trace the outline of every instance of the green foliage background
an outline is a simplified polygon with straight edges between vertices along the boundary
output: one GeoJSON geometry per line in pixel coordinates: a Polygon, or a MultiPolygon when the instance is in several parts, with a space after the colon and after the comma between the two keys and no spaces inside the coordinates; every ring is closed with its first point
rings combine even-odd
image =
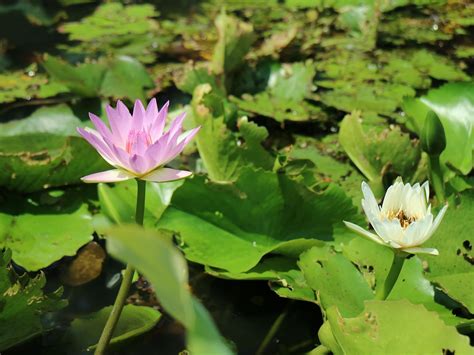
{"type": "MultiPolygon", "coordinates": [[[[236,331],[225,328],[227,300],[220,292],[209,290],[199,278],[223,278],[222,289],[235,282],[247,288],[250,280],[270,286],[275,302],[285,302],[294,310],[309,306],[322,317],[309,322],[298,321],[293,333],[310,334],[304,339],[264,345],[268,353],[442,353],[471,354],[474,330],[473,179],[474,115],[473,46],[474,5],[468,0],[305,0],[113,1],[73,0],[40,1],[12,0],[0,5],[0,249],[0,351],[21,351],[42,343],[44,352],[68,347],[74,354],[93,348],[112,301],[105,296],[97,304],[78,311],[76,294],[89,301],[97,292],[114,293],[113,277],[119,277],[120,264],[91,260],[82,267],[98,267],[102,272],[99,278],[77,288],[57,276],[94,240],[120,261],[135,263],[140,273],[152,283],[159,302],[146,303],[135,285],[136,297],[130,300],[113,341],[114,352],[129,353],[137,349],[136,336],[145,346],[156,330],[167,329],[162,313],[178,320],[187,331],[186,343],[177,341],[178,352],[186,347],[193,353],[256,353],[263,338],[239,344],[236,331]],[[105,118],[105,105],[121,99],[130,107],[136,99],[147,101],[155,96],[160,104],[171,100],[171,118],[186,110],[185,127],[202,126],[194,142],[172,166],[194,170],[196,176],[181,183],[148,184],[144,230],[122,225],[133,222],[136,188],[133,183],[84,186],[79,177],[108,168],[106,164],[76,132],[76,127],[89,126],[88,111],[105,118]],[[427,246],[437,248],[441,256],[409,258],[388,301],[374,301],[374,293],[388,273],[391,255],[387,249],[361,239],[343,226],[343,219],[366,226],[360,207],[360,183],[367,180],[379,199],[398,175],[408,182],[422,182],[428,178],[428,164],[418,139],[428,110],[438,113],[446,133],[447,147],[440,157],[450,205],[444,221],[427,246]],[[221,299],[221,310],[206,311],[199,299],[206,305],[221,299]]],[[[269,324],[255,322],[266,332],[269,324]]],[[[441,205],[433,198],[434,210],[441,205]]]]}

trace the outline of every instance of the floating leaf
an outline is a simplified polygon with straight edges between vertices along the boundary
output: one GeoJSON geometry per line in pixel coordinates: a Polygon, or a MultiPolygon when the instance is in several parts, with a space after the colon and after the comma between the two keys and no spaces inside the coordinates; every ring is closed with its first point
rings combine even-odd
{"type": "Polygon", "coordinates": [[[146,97],[144,89],[149,88],[153,86],[153,82],[143,65],[135,59],[125,56],[120,56],[111,62],[109,67],[104,76],[100,89],[101,94],[109,97],[118,98],[126,98],[132,101],[138,99],[145,100],[146,97]]]}
{"type": "Polygon", "coordinates": [[[74,66],[53,56],[47,55],[42,63],[43,66],[53,79],[67,87],[70,91],[82,96],[89,97],[93,97],[97,96],[106,69],[104,65],[89,63],[85,63],[78,66],[74,66]]]}
{"type": "Polygon", "coordinates": [[[359,112],[355,112],[345,117],[340,126],[339,139],[340,143],[353,162],[368,179],[369,181],[380,184],[384,175],[391,173],[392,177],[402,176],[409,179],[410,175],[415,173],[421,157],[421,151],[419,146],[419,142],[411,140],[409,135],[402,132],[399,127],[392,128],[388,127],[384,124],[362,126],[361,122],[362,120],[359,112]]]}
{"type": "Polygon", "coordinates": [[[307,283],[318,295],[318,299],[321,307],[325,310],[333,306],[337,307],[342,314],[348,317],[358,315],[364,308],[364,301],[373,299],[374,295],[368,284],[352,263],[342,255],[329,250],[326,248],[312,248],[301,255],[298,264],[304,275],[307,283]]]}
{"type": "Polygon", "coordinates": [[[46,282],[45,276],[42,273],[31,279],[26,275],[20,277],[13,271],[9,265],[11,255],[8,250],[0,253],[0,351],[4,351],[12,347],[28,340],[49,330],[42,319],[50,313],[65,307],[66,301],[61,299],[61,289],[47,295],[42,292],[46,282]]]}
{"type": "Polygon", "coordinates": [[[473,250],[474,240],[470,231],[474,228],[474,223],[471,217],[474,212],[474,193],[471,189],[461,195],[461,199],[459,205],[452,199],[445,216],[437,231],[429,241],[429,246],[439,249],[440,256],[427,258],[429,269],[428,278],[437,284],[453,298],[465,305],[471,312],[474,310],[472,302],[472,292],[467,291],[474,288],[474,279],[472,276],[472,271],[474,260],[474,254],[473,250]]]}
{"type": "MultiPolygon", "coordinates": [[[[137,184],[133,179],[125,182],[111,186],[102,183],[98,185],[99,200],[101,205],[101,212],[109,218],[115,223],[119,224],[134,223],[135,219],[136,198],[137,192],[137,184]]],[[[177,181],[160,183],[147,182],[146,191],[145,209],[144,222],[145,226],[153,226],[160,217],[170,203],[173,194],[183,183],[182,179],[177,181]]]]}
{"type": "Polygon", "coordinates": [[[242,64],[244,57],[247,53],[255,40],[255,36],[251,25],[240,20],[223,12],[218,15],[215,21],[219,38],[214,50],[212,61],[212,68],[214,73],[219,74],[232,72],[242,64]]]}
{"type": "Polygon", "coordinates": [[[441,321],[436,313],[428,311],[421,305],[414,305],[405,300],[399,301],[373,301],[365,301],[365,309],[357,317],[349,318],[340,314],[335,307],[328,310],[327,314],[331,329],[342,353],[364,353],[368,349],[375,353],[391,353],[395,354],[411,352],[418,353],[441,353],[447,350],[462,354],[468,354],[473,351],[469,344],[469,338],[458,333],[454,327],[448,326],[441,321]],[[423,328],[423,332],[418,331],[423,328]]]}
{"type": "MultiPolygon", "coordinates": [[[[113,307],[109,306],[94,313],[74,319],[67,331],[63,339],[70,349],[79,352],[87,350],[88,351],[95,349],[101,333],[113,307]]],[[[129,304],[124,306],[112,338],[110,342],[111,349],[115,345],[150,331],[158,322],[161,318],[161,313],[153,308],[147,307],[137,306],[129,304]]]]}
{"type": "Polygon", "coordinates": [[[52,81],[42,74],[39,74],[31,70],[26,72],[9,72],[0,74],[0,103],[8,103],[20,99],[29,100],[33,98],[46,98],[54,96],[58,94],[68,92],[67,87],[56,81],[52,81]]]}
{"type": "Polygon", "coordinates": [[[257,265],[263,256],[272,252],[297,257],[300,252],[311,246],[322,245],[322,241],[333,241],[335,237],[348,233],[341,223],[343,219],[359,218],[350,200],[341,189],[331,184],[325,191],[316,193],[292,181],[283,175],[248,168],[242,171],[238,179],[232,184],[222,184],[207,182],[202,176],[187,180],[180,189],[175,192],[171,204],[161,218],[157,227],[179,232],[183,250],[189,260],[235,273],[247,271],[257,265]]]}
{"type": "Polygon", "coordinates": [[[11,249],[14,262],[30,271],[35,271],[48,266],[65,256],[72,256],[82,246],[88,243],[92,238],[93,231],[90,214],[87,205],[81,203],[77,200],[66,195],[52,206],[35,206],[31,201],[23,201],[16,196],[12,196],[12,200],[3,202],[7,206],[16,210],[13,214],[0,209],[0,247],[11,249]]]}
{"type": "Polygon", "coordinates": [[[197,146],[206,169],[211,179],[215,181],[234,181],[239,175],[241,170],[247,165],[272,169],[273,159],[260,143],[269,135],[266,129],[246,120],[242,120],[238,122],[239,134],[234,133],[227,128],[226,121],[235,114],[231,110],[230,104],[226,105],[221,98],[213,93],[210,85],[204,84],[195,90],[192,106],[194,122],[202,127],[196,138],[197,146]]]}

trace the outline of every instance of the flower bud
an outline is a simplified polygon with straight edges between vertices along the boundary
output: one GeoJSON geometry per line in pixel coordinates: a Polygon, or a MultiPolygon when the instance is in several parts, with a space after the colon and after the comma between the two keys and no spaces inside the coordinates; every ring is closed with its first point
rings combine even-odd
{"type": "Polygon", "coordinates": [[[440,119],[436,113],[430,110],[427,114],[421,134],[421,139],[422,149],[431,156],[439,156],[443,152],[446,147],[446,138],[444,129],[440,119]]]}

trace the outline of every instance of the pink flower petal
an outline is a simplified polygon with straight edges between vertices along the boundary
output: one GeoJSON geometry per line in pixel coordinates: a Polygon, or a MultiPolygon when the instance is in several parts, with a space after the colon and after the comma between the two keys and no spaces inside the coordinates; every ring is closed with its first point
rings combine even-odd
{"type": "Polygon", "coordinates": [[[81,178],[81,180],[87,183],[97,183],[104,182],[102,183],[112,182],[116,182],[123,181],[135,178],[135,176],[130,173],[118,169],[110,170],[92,174],[81,178]]]}
{"type": "Polygon", "coordinates": [[[177,139],[178,144],[174,147],[168,150],[166,155],[162,158],[160,165],[163,165],[171,161],[177,157],[183,150],[187,144],[191,141],[198,132],[200,130],[200,126],[195,128],[180,135],[177,139]]]}
{"type": "Polygon", "coordinates": [[[98,133],[92,130],[88,131],[82,128],[77,128],[78,133],[92,145],[94,149],[96,149],[99,154],[111,165],[115,165],[116,160],[110,149],[101,139],[97,137],[98,133]]]}
{"type": "Polygon", "coordinates": [[[169,101],[167,101],[162,107],[158,113],[158,114],[152,125],[152,126],[149,132],[150,135],[152,140],[152,143],[156,143],[156,141],[162,137],[164,129],[166,122],[166,117],[168,113],[169,101]]]}
{"type": "Polygon", "coordinates": [[[149,103],[146,109],[144,127],[148,127],[151,126],[157,117],[159,112],[158,113],[158,108],[157,103],[155,98],[153,98],[149,103]]]}
{"type": "Polygon", "coordinates": [[[168,142],[172,141],[172,140],[176,134],[181,133],[182,129],[182,125],[184,120],[186,116],[186,112],[183,112],[183,113],[179,115],[174,119],[169,128],[168,131],[169,138],[168,142]]]}
{"type": "Polygon", "coordinates": [[[151,162],[146,158],[142,156],[138,155],[133,155],[130,159],[130,165],[132,169],[132,171],[136,172],[138,174],[142,174],[146,172],[152,168],[152,162],[151,162]]]}
{"type": "Polygon", "coordinates": [[[95,114],[89,113],[89,116],[96,129],[102,137],[103,136],[112,137],[112,134],[110,130],[102,120],[97,116],[95,114]]]}
{"type": "Polygon", "coordinates": [[[125,126],[122,118],[119,112],[111,107],[112,106],[106,105],[106,111],[110,127],[111,127],[112,134],[115,143],[119,143],[119,141],[121,145],[125,141],[128,130],[125,126]]]}
{"type": "Polygon", "coordinates": [[[142,104],[140,100],[136,100],[134,106],[132,118],[132,121],[131,130],[137,132],[142,130],[145,118],[145,109],[142,104]]]}
{"type": "Polygon", "coordinates": [[[167,168],[160,168],[141,178],[143,180],[151,181],[156,182],[162,182],[178,180],[183,179],[192,175],[192,172],[182,170],[178,170],[167,168]]]}

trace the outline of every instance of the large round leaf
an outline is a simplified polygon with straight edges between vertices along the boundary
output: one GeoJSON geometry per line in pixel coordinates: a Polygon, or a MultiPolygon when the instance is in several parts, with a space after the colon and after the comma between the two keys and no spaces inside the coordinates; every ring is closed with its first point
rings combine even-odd
{"type": "Polygon", "coordinates": [[[324,241],[334,241],[337,236],[349,234],[342,224],[342,220],[361,219],[351,201],[339,187],[332,185],[322,192],[316,193],[282,175],[260,170],[245,169],[241,174],[237,181],[231,184],[219,184],[206,181],[204,177],[197,177],[187,180],[181,188],[175,192],[170,206],[165,212],[156,227],[179,232],[183,250],[189,260],[233,272],[244,272],[255,266],[264,255],[272,252],[297,257],[303,250],[316,245],[322,245],[324,241]]]}

